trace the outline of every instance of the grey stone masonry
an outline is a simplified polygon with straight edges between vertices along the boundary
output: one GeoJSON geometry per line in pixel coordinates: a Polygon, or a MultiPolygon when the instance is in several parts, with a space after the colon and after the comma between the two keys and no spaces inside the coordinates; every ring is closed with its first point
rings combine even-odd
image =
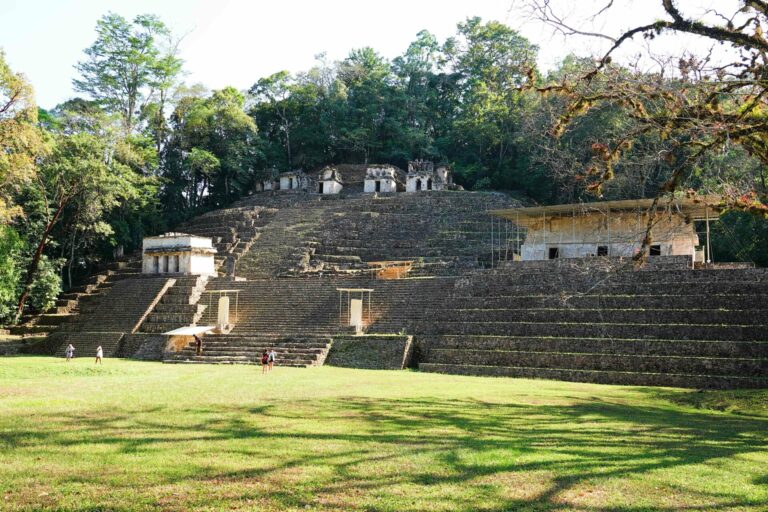
{"type": "Polygon", "coordinates": [[[381,336],[369,335],[367,336],[337,336],[333,337],[332,345],[326,361],[327,365],[353,368],[399,370],[406,368],[410,362],[412,342],[412,336],[381,336]]]}
{"type": "Polygon", "coordinates": [[[322,365],[326,358],[331,342],[329,338],[310,336],[295,336],[291,337],[254,335],[244,336],[228,334],[230,335],[203,335],[203,354],[198,356],[194,343],[190,343],[178,352],[172,351],[166,351],[163,355],[163,362],[168,363],[244,364],[261,364],[261,356],[265,350],[272,349],[277,353],[276,366],[304,367],[322,365]]]}
{"type": "Polygon", "coordinates": [[[601,383],[725,388],[736,387],[768,387],[768,269],[737,268],[692,270],[673,263],[636,269],[632,262],[596,258],[592,260],[539,262],[508,266],[500,270],[475,272],[457,280],[442,308],[442,318],[428,318],[418,331],[429,334],[416,336],[415,352],[421,370],[465,374],[549,378],[601,383]]]}

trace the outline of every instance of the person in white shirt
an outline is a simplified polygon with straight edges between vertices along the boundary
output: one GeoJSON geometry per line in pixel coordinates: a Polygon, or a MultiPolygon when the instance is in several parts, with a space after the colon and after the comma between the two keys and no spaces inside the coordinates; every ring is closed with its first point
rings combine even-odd
{"type": "Polygon", "coordinates": [[[96,359],[95,363],[98,364],[103,364],[102,360],[103,356],[103,350],[101,346],[98,346],[96,353],[96,359]]]}
{"type": "Polygon", "coordinates": [[[67,347],[65,353],[67,362],[69,362],[72,358],[75,350],[74,346],[70,343],[67,347]]]}

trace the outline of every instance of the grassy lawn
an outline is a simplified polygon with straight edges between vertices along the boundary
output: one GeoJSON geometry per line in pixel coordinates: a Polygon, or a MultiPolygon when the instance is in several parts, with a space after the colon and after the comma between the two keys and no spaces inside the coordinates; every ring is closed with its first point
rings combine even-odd
{"type": "Polygon", "coordinates": [[[265,377],[254,367],[192,366],[110,360],[96,368],[89,357],[68,364],[56,358],[0,358],[0,510],[366,510],[377,511],[628,510],[768,510],[768,419],[764,392],[729,394],[523,380],[463,377],[407,372],[350,370],[326,367],[310,369],[277,368],[265,377]],[[737,415],[723,402],[738,399],[737,415]]]}

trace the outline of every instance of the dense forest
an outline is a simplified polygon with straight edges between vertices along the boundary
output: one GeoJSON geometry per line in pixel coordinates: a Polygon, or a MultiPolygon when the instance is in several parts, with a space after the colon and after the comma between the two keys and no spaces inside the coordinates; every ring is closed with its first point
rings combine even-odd
{"type": "Polygon", "coordinates": [[[131,20],[110,12],[97,22],[95,39],[76,66],[74,86],[80,95],[48,111],[37,108],[31,84],[0,57],[0,323],[14,321],[24,312],[48,309],[56,295],[122,246],[127,253],[139,247],[143,236],[161,232],[198,213],[228,205],[249,192],[256,180],[278,171],[300,168],[311,170],[330,163],[389,163],[404,167],[409,159],[423,158],[452,166],[457,182],[470,190],[507,190],[540,203],[616,198],[654,197],[668,190],[726,193],[742,205],[727,214],[717,231],[719,257],[768,264],[768,228],[761,212],[745,213],[766,194],[766,164],[756,149],[732,131],[732,142],[693,156],[695,139],[668,122],[668,131],[641,129],[657,111],[668,107],[654,91],[692,91],[703,81],[692,71],[693,63],[681,60],[671,75],[650,74],[607,61],[591,59],[565,55],[559,67],[544,74],[537,70],[537,47],[505,24],[473,18],[458,23],[455,35],[442,42],[422,30],[400,56],[388,61],[371,48],[352,49],[344,60],[331,62],[321,53],[314,68],[295,74],[282,71],[259,79],[245,92],[232,87],[211,91],[199,84],[186,84],[178,37],[156,16],[143,15],[131,20]],[[631,87],[634,96],[617,94],[631,87]]]}

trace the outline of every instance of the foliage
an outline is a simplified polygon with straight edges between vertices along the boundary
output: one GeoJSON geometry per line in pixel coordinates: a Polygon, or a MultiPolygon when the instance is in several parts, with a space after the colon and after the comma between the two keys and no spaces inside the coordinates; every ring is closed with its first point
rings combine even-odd
{"type": "Polygon", "coordinates": [[[18,289],[21,278],[21,267],[20,269],[21,256],[24,244],[21,238],[17,232],[9,226],[0,225],[0,324],[5,323],[11,320],[13,316],[13,310],[12,306],[18,295],[18,289]]]}
{"type": "Polygon", "coordinates": [[[169,90],[174,85],[181,70],[181,61],[175,56],[177,44],[173,42],[170,31],[160,19],[153,15],[139,15],[131,22],[116,13],[109,13],[99,20],[96,27],[97,39],[85,52],[87,59],[78,63],[76,68],[82,77],[73,81],[76,91],[85,93],[101,104],[109,111],[120,114],[127,131],[131,131],[135,124],[135,117],[143,111],[157,133],[165,130],[161,118],[169,90]]]}
{"type": "MultiPolygon", "coordinates": [[[[656,196],[684,188],[703,160],[709,156],[728,152],[734,146],[742,149],[760,163],[758,173],[747,186],[739,191],[727,186],[718,191],[726,195],[726,203],[733,208],[768,215],[768,190],[765,186],[768,163],[768,85],[765,80],[766,54],[768,43],[764,30],[768,23],[768,4],[762,1],[742,0],[707,10],[703,16],[686,12],[671,0],[660,0],[665,17],[646,24],[639,24],[614,36],[585,32],[573,27],[554,11],[554,2],[531,0],[526,2],[536,17],[565,34],[599,37],[610,41],[609,48],[588,71],[572,80],[561,80],[538,88],[539,92],[561,94],[567,106],[550,130],[555,137],[562,136],[573,122],[591,111],[609,106],[621,110],[628,121],[619,135],[591,145],[592,160],[582,177],[587,189],[601,195],[604,184],[616,177],[616,165],[632,152],[636,144],[649,140],[657,145],[656,160],[671,170],[655,191],[656,196]],[[708,54],[679,53],[674,59],[660,60],[660,69],[653,73],[625,69],[613,63],[613,55],[633,37],[643,37],[647,43],[670,34],[693,37],[725,49],[725,54],[715,59],[711,50],[708,54]]],[[[619,6],[610,1],[596,16],[619,6]]]]}
{"type": "Polygon", "coordinates": [[[168,144],[164,158],[167,163],[164,174],[167,184],[163,191],[164,203],[174,207],[176,214],[225,205],[243,195],[253,185],[254,169],[261,156],[258,146],[256,123],[244,111],[245,97],[232,87],[216,91],[208,98],[186,97],[180,100],[171,118],[173,132],[168,144]]]}
{"type": "Polygon", "coordinates": [[[0,223],[5,223],[15,216],[24,214],[20,206],[14,205],[13,194],[17,186],[33,177],[35,172],[35,160],[44,150],[44,139],[35,125],[37,121],[37,111],[32,88],[23,75],[13,72],[6,62],[4,52],[0,48],[0,223]]]}
{"type": "Polygon", "coordinates": [[[30,287],[29,300],[29,305],[36,311],[46,311],[53,307],[61,290],[61,280],[60,273],[61,262],[52,261],[45,257],[43,257],[40,262],[35,279],[30,287]]]}

